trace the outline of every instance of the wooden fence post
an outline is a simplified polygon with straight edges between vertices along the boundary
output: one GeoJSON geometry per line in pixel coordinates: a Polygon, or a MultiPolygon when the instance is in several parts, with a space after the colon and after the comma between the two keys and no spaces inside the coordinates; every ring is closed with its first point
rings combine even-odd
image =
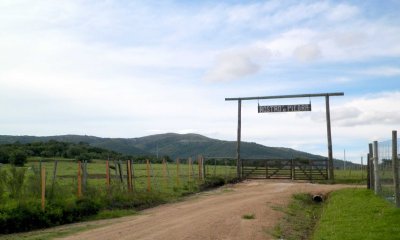
{"type": "Polygon", "coordinates": [[[123,183],[123,179],[122,168],[121,160],[119,158],[118,163],[118,167],[120,179],[120,182],[123,183]]]}
{"type": "Polygon", "coordinates": [[[225,181],[227,181],[228,177],[228,172],[227,163],[227,159],[224,159],[224,166],[225,170],[224,168],[225,181]]]}
{"type": "Polygon", "coordinates": [[[380,194],[381,192],[380,180],[379,173],[379,150],[378,143],[379,142],[375,141],[373,143],[373,152],[374,170],[374,180],[375,178],[374,184],[375,194],[380,194]]]}
{"type": "Polygon", "coordinates": [[[293,157],[290,161],[290,175],[291,173],[290,177],[291,175],[291,180],[294,180],[294,176],[293,171],[294,173],[293,161],[293,157]]]}
{"type": "Polygon", "coordinates": [[[109,192],[110,188],[110,175],[109,164],[109,160],[106,160],[106,183],[107,189],[109,192]]]}
{"type": "Polygon", "coordinates": [[[159,190],[158,183],[156,179],[156,173],[155,175],[153,167],[150,161],[150,165],[151,177],[152,175],[154,189],[159,190]]]}
{"type": "Polygon", "coordinates": [[[163,172],[163,176],[164,188],[167,188],[168,186],[167,170],[167,164],[165,158],[163,158],[162,161],[163,172]]]}
{"type": "Polygon", "coordinates": [[[191,181],[191,161],[192,161],[191,157],[189,157],[188,162],[188,180],[189,184],[191,181]]]}
{"type": "Polygon", "coordinates": [[[395,131],[392,131],[392,165],[393,171],[394,187],[394,191],[395,201],[396,207],[400,208],[400,196],[399,177],[399,166],[397,148],[397,131],[393,130],[395,131]]]}
{"type": "Polygon", "coordinates": [[[166,161],[165,165],[166,163],[166,169],[167,175],[168,185],[171,185],[171,179],[169,170],[168,165],[168,161],[166,161]]]}
{"type": "Polygon", "coordinates": [[[82,184],[83,188],[82,188],[84,193],[86,192],[87,188],[87,160],[84,160],[82,164],[82,171],[83,177],[82,184]]]}
{"type": "MultiPolygon", "coordinates": [[[[216,160],[214,157],[214,176],[216,176],[216,163],[217,165],[216,160]]],[[[240,164],[239,166],[239,171],[240,169],[240,164]]],[[[240,175],[240,174],[239,173],[239,175],[240,175]]]]}
{"type": "Polygon", "coordinates": [[[176,178],[176,183],[179,188],[180,182],[180,170],[179,168],[180,160],[178,157],[176,160],[177,171],[176,178]]]}
{"type": "Polygon", "coordinates": [[[82,185],[81,170],[81,161],[78,161],[78,171],[77,176],[78,190],[77,194],[78,198],[81,198],[82,194],[82,185]]]}
{"type": "Polygon", "coordinates": [[[147,180],[147,192],[150,192],[151,190],[151,183],[150,168],[150,163],[148,159],[146,160],[146,164],[147,180]]]}
{"type": "Polygon", "coordinates": [[[206,168],[204,162],[205,164],[205,159],[202,155],[201,159],[202,165],[202,179],[205,180],[206,176],[206,168]]]}
{"type": "Polygon", "coordinates": [[[46,184],[46,173],[44,165],[41,169],[41,205],[43,212],[45,209],[45,200],[46,184]]]}
{"type": "Polygon", "coordinates": [[[135,180],[135,173],[134,166],[134,162],[132,159],[131,164],[131,170],[132,176],[131,174],[132,178],[132,190],[135,191],[136,191],[135,180]]]}
{"type": "Polygon", "coordinates": [[[199,156],[197,157],[198,161],[198,178],[200,182],[202,179],[202,172],[201,161],[201,157],[199,156]]]}
{"type": "Polygon", "coordinates": [[[132,192],[132,184],[131,169],[131,160],[127,160],[127,180],[128,192],[132,192]]]}

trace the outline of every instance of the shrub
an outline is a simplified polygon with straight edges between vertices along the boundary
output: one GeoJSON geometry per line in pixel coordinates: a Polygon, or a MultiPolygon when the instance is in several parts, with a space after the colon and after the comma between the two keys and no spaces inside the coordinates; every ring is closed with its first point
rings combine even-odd
{"type": "Polygon", "coordinates": [[[226,183],[225,182],[224,178],[220,177],[210,177],[205,179],[205,182],[200,185],[200,189],[203,190],[211,188],[220,187],[218,186],[222,186],[226,183]]]}
{"type": "Polygon", "coordinates": [[[25,176],[26,170],[23,168],[17,168],[13,165],[10,169],[9,173],[4,173],[4,179],[5,186],[9,193],[11,198],[18,199],[22,194],[23,187],[25,176]]]}
{"type": "Polygon", "coordinates": [[[24,166],[24,165],[27,161],[27,156],[25,152],[20,150],[16,150],[12,152],[9,157],[9,162],[14,165],[17,166],[24,166]]]}
{"type": "Polygon", "coordinates": [[[0,180],[0,200],[2,200],[5,192],[5,178],[4,176],[6,175],[6,171],[3,171],[0,167],[0,177],[1,175],[0,180]]]}
{"type": "Polygon", "coordinates": [[[9,155],[5,150],[1,149],[0,150],[0,163],[7,164],[5,163],[9,163],[9,155]]]}
{"type": "Polygon", "coordinates": [[[100,209],[100,205],[92,200],[83,198],[73,202],[64,202],[63,204],[55,203],[50,203],[46,205],[45,211],[41,210],[40,200],[28,200],[16,206],[10,207],[3,206],[0,210],[0,234],[6,234],[16,232],[28,231],[30,230],[49,227],[67,223],[79,221],[89,216],[97,214],[100,209]]]}

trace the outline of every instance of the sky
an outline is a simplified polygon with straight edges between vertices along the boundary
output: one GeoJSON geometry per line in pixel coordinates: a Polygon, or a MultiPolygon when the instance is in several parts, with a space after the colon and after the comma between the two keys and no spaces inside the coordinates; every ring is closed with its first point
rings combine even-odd
{"type": "MultiPolygon", "coordinates": [[[[224,101],[226,97],[242,97],[313,93],[344,92],[344,96],[330,98],[334,157],[342,159],[346,149],[346,159],[358,163],[368,150],[368,143],[375,140],[382,141],[391,138],[391,130],[399,130],[400,114],[400,1],[393,0],[377,1],[151,1],[74,0],[64,1],[41,0],[0,0],[0,135],[29,135],[42,136],[70,134],[131,138],[170,132],[183,133],[196,133],[223,140],[236,140],[237,116],[237,102],[224,101]]],[[[247,101],[242,104],[242,140],[277,147],[287,147],[327,156],[327,145],[324,97],[274,100],[247,101]],[[282,113],[257,113],[257,105],[302,104],[312,102],[312,112],[282,113]]]]}

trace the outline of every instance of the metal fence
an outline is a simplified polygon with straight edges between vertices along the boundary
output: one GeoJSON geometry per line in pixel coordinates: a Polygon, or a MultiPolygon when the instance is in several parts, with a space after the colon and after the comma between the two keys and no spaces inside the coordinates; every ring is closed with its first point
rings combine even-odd
{"type": "Polygon", "coordinates": [[[399,157],[397,149],[398,149],[400,145],[397,139],[397,131],[392,131],[392,140],[380,141],[381,142],[376,141],[370,144],[369,145],[369,158],[368,165],[370,170],[369,173],[369,182],[368,187],[374,190],[376,194],[381,196],[391,202],[395,203],[397,207],[400,207],[399,173],[399,157]]]}

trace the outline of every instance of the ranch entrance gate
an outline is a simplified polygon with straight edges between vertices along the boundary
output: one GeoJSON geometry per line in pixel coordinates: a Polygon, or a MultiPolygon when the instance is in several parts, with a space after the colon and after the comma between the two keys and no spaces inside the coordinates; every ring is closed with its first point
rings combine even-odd
{"type": "Polygon", "coordinates": [[[304,180],[328,180],[328,161],[325,159],[256,159],[242,159],[241,174],[243,178],[248,179],[281,179],[304,180]]]}
{"type": "MultiPolygon", "coordinates": [[[[330,114],[330,109],[329,98],[333,96],[342,96],[345,94],[342,92],[338,92],[336,93],[326,93],[308,94],[286,95],[269,96],[251,97],[225,98],[226,101],[238,101],[238,117],[237,140],[237,176],[240,180],[243,176],[244,171],[241,169],[244,164],[240,162],[245,160],[241,158],[241,109],[242,101],[251,100],[274,99],[301,98],[325,97],[326,109],[327,134],[328,146],[328,156],[327,163],[328,175],[328,179],[333,180],[334,176],[333,154],[332,147],[331,127],[330,114]]],[[[311,111],[311,100],[309,104],[283,105],[258,106],[258,113],[269,112],[286,112],[307,111],[311,111]]],[[[298,167],[301,172],[304,166],[300,165],[298,167]]]]}

